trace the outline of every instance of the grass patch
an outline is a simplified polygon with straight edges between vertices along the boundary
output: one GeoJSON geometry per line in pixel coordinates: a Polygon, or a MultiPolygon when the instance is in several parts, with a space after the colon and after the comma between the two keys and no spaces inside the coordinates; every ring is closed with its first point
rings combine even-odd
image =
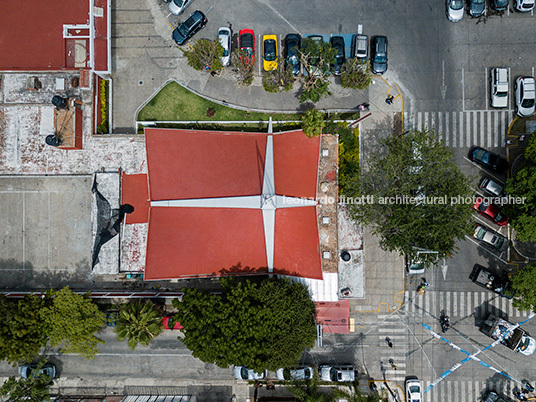
{"type": "Polygon", "coordinates": [[[170,82],[152,99],[145,106],[139,113],[137,117],[138,121],[216,121],[220,120],[251,121],[268,120],[270,116],[274,120],[300,120],[300,114],[261,113],[244,111],[221,105],[207,100],[189,91],[175,82],[170,82]]]}

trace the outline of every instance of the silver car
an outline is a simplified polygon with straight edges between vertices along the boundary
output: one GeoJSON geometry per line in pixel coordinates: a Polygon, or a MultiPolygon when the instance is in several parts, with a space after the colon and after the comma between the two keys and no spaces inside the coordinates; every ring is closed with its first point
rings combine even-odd
{"type": "Polygon", "coordinates": [[[21,368],[20,373],[22,378],[27,379],[31,376],[35,377],[45,376],[49,377],[53,380],[56,376],[56,370],[55,366],[51,363],[46,363],[39,369],[38,373],[34,372],[38,366],[37,364],[24,364],[21,368]]]}
{"type": "Polygon", "coordinates": [[[343,365],[337,366],[325,365],[321,365],[319,368],[321,380],[323,381],[336,382],[351,382],[355,381],[355,366],[351,365],[343,365]]]}
{"type": "Polygon", "coordinates": [[[499,251],[503,251],[507,248],[508,244],[508,240],[503,236],[482,225],[477,224],[472,237],[486,244],[493,247],[499,251]]]}
{"type": "Polygon", "coordinates": [[[224,27],[220,27],[218,30],[218,39],[224,50],[224,53],[221,59],[223,66],[227,66],[230,64],[231,50],[231,29],[224,27]]]}
{"type": "Polygon", "coordinates": [[[463,18],[464,12],[464,1],[462,0],[447,0],[447,16],[449,20],[453,22],[457,22],[461,20],[463,18]]]}
{"type": "Polygon", "coordinates": [[[282,381],[287,380],[307,380],[312,379],[314,375],[314,369],[310,366],[306,366],[302,367],[299,367],[292,369],[281,368],[276,371],[276,375],[277,379],[282,381]]]}
{"type": "Polygon", "coordinates": [[[183,13],[186,8],[194,1],[192,0],[171,0],[168,7],[170,12],[175,15],[179,15],[183,13]]]}
{"type": "Polygon", "coordinates": [[[255,370],[249,369],[245,366],[235,366],[233,370],[234,377],[239,380],[261,380],[265,378],[267,374],[267,370],[261,373],[257,373],[253,371],[255,370]]]}

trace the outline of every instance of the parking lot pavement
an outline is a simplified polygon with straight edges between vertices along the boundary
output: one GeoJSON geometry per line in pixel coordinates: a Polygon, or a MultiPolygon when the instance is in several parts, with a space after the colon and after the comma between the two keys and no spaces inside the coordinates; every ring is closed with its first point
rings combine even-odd
{"type": "Polygon", "coordinates": [[[91,192],[92,176],[0,176],[0,225],[3,229],[2,244],[0,251],[0,269],[2,273],[1,287],[9,289],[37,289],[50,287],[52,283],[65,285],[90,275],[90,258],[92,245],[91,224],[91,192]]]}

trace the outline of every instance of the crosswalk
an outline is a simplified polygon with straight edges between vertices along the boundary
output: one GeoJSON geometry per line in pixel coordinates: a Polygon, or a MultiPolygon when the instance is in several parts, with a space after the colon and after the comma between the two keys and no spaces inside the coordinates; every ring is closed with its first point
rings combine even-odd
{"type": "Polygon", "coordinates": [[[438,316],[441,310],[444,310],[446,314],[452,318],[461,318],[469,316],[473,314],[480,317],[484,317],[488,314],[493,314],[501,316],[506,316],[510,318],[527,318],[530,312],[521,312],[513,306],[512,300],[501,297],[490,291],[464,292],[453,291],[447,292],[428,290],[423,296],[415,291],[405,291],[405,311],[411,315],[420,316],[429,315],[438,316]]]}
{"type": "Polygon", "coordinates": [[[386,378],[388,378],[393,381],[404,381],[406,373],[407,339],[407,329],[400,325],[400,317],[396,315],[391,314],[389,315],[378,315],[379,326],[378,329],[379,344],[382,345],[380,355],[380,360],[382,363],[386,378]],[[388,338],[393,345],[391,349],[387,346],[386,338],[388,338]],[[388,361],[392,358],[396,371],[388,361]]]}
{"type": "Polygon", "coordinates": [[[455,148],[464,148],[476,145],[484,147],[496,147],[501,146],[505,143],[505,139],[508,127],[514,117],[514,113],[510,110],[474,110],[472,111],[453,111],[445,112],[441,111],[431,112],[404,112],[404,130],[434,130],[440,139],[444,140],[446,145],[455,148]]]}
{"type": "MultiPolygon", "coordinates": [[[[451,381],[445,380],[440,383],[423,395],[423,402],[469,402],[482,401],[489,391],[495,391],[499,396],[508,397],[512,400],[516,400],[513,394],[513,389],[519,389],[519,386],[510,381],[505,380],[485,381],[451,381]]],[[[430,386],[430,381],[422,381],[423,390],[430,386]]]]}

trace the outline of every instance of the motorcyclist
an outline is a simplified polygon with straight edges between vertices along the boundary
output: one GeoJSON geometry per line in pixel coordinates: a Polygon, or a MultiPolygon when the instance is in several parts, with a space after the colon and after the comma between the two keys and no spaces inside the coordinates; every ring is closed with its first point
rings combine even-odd
{"type": "Polygon", "coordinates": [[[449,316],[444,316],[441,318],[441,322],[442,332],[445,333],[450,327],[450,320],[449,316]]]}

